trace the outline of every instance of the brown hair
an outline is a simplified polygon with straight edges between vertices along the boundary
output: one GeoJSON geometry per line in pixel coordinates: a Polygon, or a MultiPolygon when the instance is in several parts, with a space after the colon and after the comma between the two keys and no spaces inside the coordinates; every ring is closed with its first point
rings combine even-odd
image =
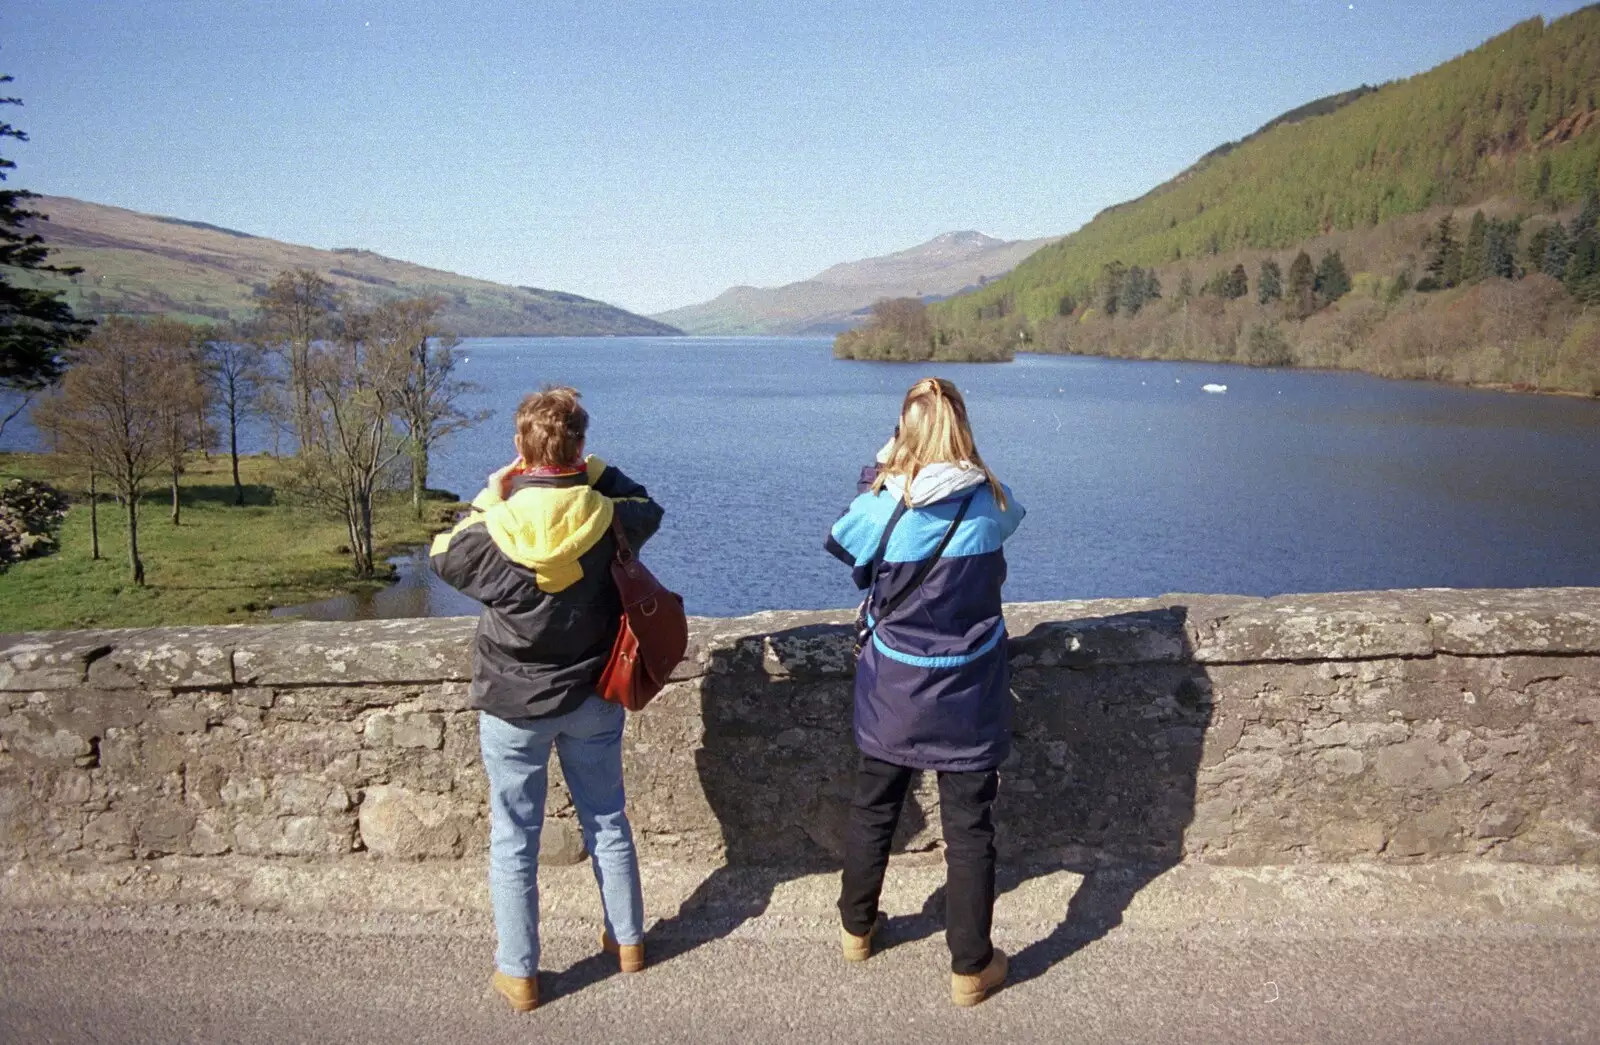
{"type": "Polygon", "coordinates": [[[1008,510],[1004,492],[998,480],[982,460],[975,446],[964,401],[958,389],[949,381],[939,378],[925,378],[913,385],[904,399],[900,421],[889,455],[873,484],[873,493],[880,491],[891,476],[900,475],[905,479],[904,500],[909,507],[912,481],[924,466],[940,462],[955,464],[968,463],[982,470],[987,479],[997,507],[1002,511],[1008,510]]]}
{"type": "Polygon", "coordinates": [[[546,386],[538,392],[527,395],[519,405],[515,420],[516,428],[515,443],[524,465],[530,467],[564,466],[576,463],[587,433],[589,416],[579,402],[580,393],[569,386],[546,386]]]}

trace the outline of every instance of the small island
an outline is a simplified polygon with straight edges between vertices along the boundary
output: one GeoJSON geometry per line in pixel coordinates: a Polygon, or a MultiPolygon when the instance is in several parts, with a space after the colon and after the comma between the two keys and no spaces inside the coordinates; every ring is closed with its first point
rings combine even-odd
{"type": "Polygon", "coordinates": [[[840,333],[835,339],[833,351],[834,358],[894,362],[1010,362],[1014,359],[1015,347],[1026,335],[1020,324],[984,324],[970,329],[935,327],[928,315],[925,303],[917,298],[882,299],[873,306],[871,319],[862,327],[840,333]]]}

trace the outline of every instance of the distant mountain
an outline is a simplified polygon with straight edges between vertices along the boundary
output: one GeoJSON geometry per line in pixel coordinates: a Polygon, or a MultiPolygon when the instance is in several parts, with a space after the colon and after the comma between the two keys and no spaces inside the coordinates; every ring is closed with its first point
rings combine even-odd
{"type": "Polygon", "coordinates": [[[885,256],[833,265],[810,279],[775,288],[734,287],[708,302],[667,311],[652,317],[695,334],[775,334],[834,333],[860,324],[873,303],[881,298],[918,297],[933,300],[979,286],[1002,275],[1051,240],[1002,241],[974,231],[948,232],[918,246],[885,256]]]}
{"type": "Polygon", "coordinates": [[[72,280],[45,283],[63,288],[76,311],[93,317],[116,313],[161,314],[194,321],[238,319],[253,313],[258,296],[281,270],[298,267],[317,270],[358,306],[398,296],[438,295],[447,302],[439,320],[442,327],[462,336],[627,335],[674,335],[682,332],[673,327],[588,298],[562,292],[503,285],[425,267],[356,248],[321,249],[290,244],[203,222],[158,216],[62,197],[41,196],[30,204],[50,218],[35,228],[51,248],[53,264],[81,266],[83,273],[72,280]]]}

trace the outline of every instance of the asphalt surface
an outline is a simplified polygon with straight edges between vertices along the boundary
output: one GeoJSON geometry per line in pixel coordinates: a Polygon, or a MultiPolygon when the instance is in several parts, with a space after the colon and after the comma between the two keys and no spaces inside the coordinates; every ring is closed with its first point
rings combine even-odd
{"type": "MultiPolygon", "coordinates": [[[[594,919],[571,905],[545,923],[541,1007],[528,1015],[514,1014],[487,991],[493,930],[480,912],[291,915],[185,908],[7,913],[0,916],[0,1043],[191,1043],[524,1042],[1003,1043],[1337,1043],[1427,1045],[1600,1042],[1600,921],[1562,919],[1558,894],[1531,919],[1513,910],[1465,919],[1372,919],[1347,904],[1276,908],[1270,917],[1185,916],[1183,888],[1218,888],[1216,880],[1194,880],[1145,905],[1154,913],[1060,923],[1043,888],[1028,903],[1001,901],[995,939],[1015,956],[1012,983],[975,1010],[957,1010],[948,1000],[948,965],[934,904],[916,911],[916,894],[900,903],[882,952],[860,966],[841,961],[823,880],[788,902],[688,908],[650,930],[650,969],[625,977],[596,952],[594,919]]],[[[576,890],[582,880],[570,877],[552,891],[576,890]]]]}

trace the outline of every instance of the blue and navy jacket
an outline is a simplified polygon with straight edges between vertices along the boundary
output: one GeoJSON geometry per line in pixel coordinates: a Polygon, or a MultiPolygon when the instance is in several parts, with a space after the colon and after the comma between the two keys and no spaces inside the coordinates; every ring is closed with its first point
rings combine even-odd
{"type": "MultiPolygon", "coordinates": [[[[859,658],[855,678],[854,722],[857,744],[864,755],[894,764],[928,770],[959,772],[994,769],[1008,756],[1011,742],[1011,703],[1001,593],[1007,570],[1002,545],[1020,523],[1026,511],[1006,487],[1007,510],[1001,512],[987,483],[939,501],[906,510],[891,534],[866,609],[874,632],[859,658]],[[878,619],[879,608],[891,603],[938,547],[969,492],[973,500],[941,557],[886,621],[878,619]]],[[[868,588],[880,541],[900,498],[886,489],[874,494],[869,490],[875,468],[862,474],[861,493],[833,527],[825,548],[852,568],[857,587],[868,588]]]]}

